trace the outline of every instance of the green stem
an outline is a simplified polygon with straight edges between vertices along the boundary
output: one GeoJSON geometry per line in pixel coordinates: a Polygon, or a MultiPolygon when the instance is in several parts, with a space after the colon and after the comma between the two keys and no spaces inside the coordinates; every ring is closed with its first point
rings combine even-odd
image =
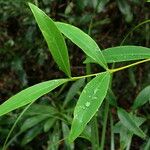
{"type": "Polygon", "coordinates": [[[104,113],[104,121],[102,131],[101,141],[100,150],[104,150],[105,139],[107,124],[108,117],[109,109],[109,101],[107,98],[105,101],[105,106],[104,110],[105,108],[104,113]]]}
{"type": "MultiPolygon", "coordinates": [[[[21,118],[23,115],[27,110],[34,102],[35,101],[31,102],[29,105],[28,104],[18,117],[10,130],[3,145],[3,146],[2,150],[6,150],[6,149],[9,145],[8,146],[7,142],[11,134],[16,126],[18,122],[21,118]]],[[[9,143],[10,143],[10,142],[9,141],[9,143]]]]}
{"type": "Polygon", "coordinates": [[[119,68],[113,69],[108,70],[112,73],[117,72],[121,70],[123,70],[137,65],[142,63],[150,61],[150,59],[144,59],[146,60],[139,61],[125,66],[119,68]]]}
{"type": "MultiPolygon", "coordinates": [[[[19,133],[15,134],[14,138],[13,136],[12,139],[10,139],[8,143],[5,145],[5,149],[18,137],[21,133],[22,132],[17,132],[19,133]]],[[[3,146],[3,148],[4,148],[4,147],[3,146]]]]}
{"type": "Polygon", "coordinates": [[[88,83],[91,79],[91,75],[90,77],[91,74],[91,65],[90,64],[86,64],[86,73],[89,77],[88,77],[87,81],[88,83]]]}
{"type": "Polygon", "coordinates": [[[131,141],[133,140],[130,140],[127,146],[126,150],[130,150],[131,145],[131,141]]]}
{"type": "Polygon", "coordinates": [[[58,92],[54,97],[55,98],[57,98],[63,91],[67,85],[67,83],[63,84],[63,85],[58,92]]]}
{"type": "MultiPolygon", "coordinates": [[[[107,70],[111,73],[117,72],[131,67],[141,64],[145,62],[146,62],[150,61],[150,57],[149,59],[147,59],[133,63],[125,66],[113,69],[111,69],[107,70]]],[[[102,73],[103,72],[99,72],[99,73],[90,74],[82,76],[76,77],[72,77],[72,78],[68,80],[73,81],[74,81],[79,79],[93,77],[91,76],[96,76],[102,73]]]]}
{"type": "Polygon", "coordinates": [[[137,25],[131,30],[129,30],[131,31],[127,33],[127,34],[122,41],[120,45],[123,45],[126,40],[131,33],[138,28],[144,24],[149,23],[150,23],[150,19],[145,21],[144,21],[137,25]]]}
{"type": "MultiPolygon", "coordinates": [[[[145,29],[146,36],[145,34],[146,38],[146,46],[148,47],[150,43],[150,25],[148,24],[146,24],[145,29]]],[[[145,19],[146,18],[147,20],[149,16],[150,15],[146,13],[145,19]]]]}
{"type": "Polygon", "coordinates": [[[114,142],[114,138],[113,127],[113,117],[111,113],[110,114],[110,121],[111,135],[111,150],[115,150],[114,142]]]}
{"type": "Polygon", "coordinates": [[[101,72],[97,73],[91,74],[89,74],[82,76],[77,77],[73,77],[70,79],[68,80],[73,81],[84,78],[89,78],[90,77],[99,75],[101,72]]]}

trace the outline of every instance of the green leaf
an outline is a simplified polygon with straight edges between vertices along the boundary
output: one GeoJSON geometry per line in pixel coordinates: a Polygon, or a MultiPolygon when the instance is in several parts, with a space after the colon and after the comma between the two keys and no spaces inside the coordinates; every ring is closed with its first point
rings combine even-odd
{"type": "Polygon", "coordinates": [[[110,48],[104,50],[103,53],[103,54],[106,58],[107,62],[120,62],[125,61],[136,60],[150,58],[150,49],[145,47],[139,46],[120,46],[116,47],[110,48]]]}
{"type": "Polygon", "coordinates": [[[127,22],[131,22],[133,18],[133,14],[132,14],[130,5],[128,4],[127,0],[117,0],[117,3],[119,8],[121,12],[125,17],[125,19],[127,22]]]}
{"type": "Polygon", "coordinates": [[[137,86],[136,77],[134,71],[135,68],[130,68],[128,69],[129,79],[133,87],[136,87],[137,86]]]}
{"type": "Polygon", "coordinates": [[[65,23],[57,22],[56,23],[56,24],[59,30],[68,38],[79,47],[86,53],[86,55],[90,57],[103,67],[106,69],[108,68],[104,57],[100,49],[94,40],[87,34],[83,32],[83,31],[76,27],[65,23]]]}
{"type": "Polygon", "coordinates": [[[60,142],[61,136],[61,134],[60,125],[57,121],[56,124],[55,124],[53,132],[49,135],[49,139],[48,143],[47,150],[58,150],[60,142]]]}
{"type": "MultiPolygon", "coordinates": [[[[64,138],[68,137],[70,131],[68,125],[63,122],[62,121],[62,126],[63,136],[64,138]]],[[[65,139],[64,142],[65,144],[64,149],[69,150],[74,150],[74,143],[69,143],[67,139],[65,139]]]]}
{"type": "Polygon", "coordinates": [[[87,140],[90,142],[92,142],[91,133],[91,126],[87,125],[86,126],[83,131],[80,135],[79,137],[87,140]]]}
{"type": "MultiPolygon", "coordinates": [[[[146,140],[146,142],[144,146],[143,150],[149,150],[150,148],[150,137],[147,142],[146,140]]],[[[150,1],[149,0],[149,2],[150,2],[150,1]]]]}
{"type": "Polygon", "coordinates": [[[66,73],[70,78],[71,75],[70,66],[68,53],[66,45],[64,39],[62,35],[51,18],[48,17],[44,12],[34,5],[30,3],[29,4],[30,8],[33,14],[40,29],[48,45],[50,51],[54,59],[58,65],[60,69],[66,73]]]}
{"type": "Polygon", "coordinates": [[[124,109],[118,108],[118,116],[122,124],[131,131],[138,136],[142,138],[145,138],[146,136],[144,132],[139,128],[133,119],[124,109]]]}
{"type": "Polygon", "coordinates": [[[79,80],[78,80],[72,84],[72,85],[68,92],[64,101],[63,106],[64,107],[71,101],[80,89],[84,84],[85,83],[85,79],[84,78],[79,80]]]}
{"type": "Polygon", "coordinates": [[[28,104],[29,103],[30,103],[36,100],[43,95],[48,93],[62,84],[68,81],[67,79],[60,79],[56,80],[52,80],[40,83],[30,87],[22,91],[8,99],[7,101],[0,105],[0,116],[1,116],[11,111],[28,104]]]}
{"type": "MultiPolygon", "coordinates": [[[[115,133],[119,133],[120,135],[120,141],[121,149],[125,149],[126,147],[130,146],[131,140],[132,142],[133,132],[127,128],[119,121],[119,122],[115,124],[113,131],[115,133]]],[[[129,114],[129,115],[138,127],[145,122],[145,119],[140,117],[134,116],[136,115],[129,114]]]]}
{"type": "Polygon", "coordinates": [[[25,120],[25,121],[21,127],[21,131],[19,132],[23,132],[29,129],[34,126],[36,126],[36,125],[44,120],[50,116],[46,115],[37,115],[32,117],[31,117],[25,120]]]}
{"type": "Polygon", "coordinates": [[[45,122],[44,127],[44,132],[48,132],[52,126],[53,126],[56,121],[56,118],[50,118],[45,122]]]}
{"type": "Polygon", "coordinates": [[[114,133],[119,133],[120,135],[120,146],[121,148],[120,149],[124,150],[128,145],[129,144],[131,143],[133,134],[132,135],[132,131],[131,133],[127,128],[123,126],[121,122],[119,121],[114,127],[114,133]]]}
{"type": "Polygon", "coordinates": [[[58,110],[50,105],[38,104],[34,104],[29,107],[31,108],[27,110],[24,115],[28,117],[30,116],[39,115],[45,115],[54,116],[57,112],[58,114],[58,110]]]}
{"type": "Polygon", "coordinates": [[[110,0],[102,0],[100,1],[98,6],[96,6],[98,2],[97,0],[92,2],[94,3],[95,1],[94,8],[98,7],[97,8],[97,12],[99,13],[106,10],[105,9],[105,8],[107,4],[110,0]]]}
{"type": "Polygon", "coordinates": [[[71,131],[69,137],[69,141],[71,142],[77,138],[81,133],[84,129],[86,125],[91,119],[95,114],[98,109],[101,105],[107,93],[108,88],[110,80],[110,76],[109,72],[105,72],[100,74],[89,82],[85,87],[83,91],[80,96],[75,108],[74,113],[74,118],[72,124],[71,131]]]}
{"type": "Polygon", "coordinates": [[[42,126],[40,125],[35,127],[34,127],[30,129],[30,130],[26,132],[22,140],[21,145],[23,146],[30,142],[41,133],[42,133],[42,126]]]}
{"type": "Polygon", "coordinates": [[[146,102],[150,101],[150,85],[146,87],[139,93],[134,102],[133,105],[132,109],[136,109],[141,106],[145,104],[146,102]]]}
{"type": "MultiPolygon", "coordinates": [[[[118,46],[116,47],[108,48],[102,51],[103,54],[105,58],[107,63],[111,63],[118,62],[126,61],[137,60],[150,58],[150,48],[148,48],[140,46],[118,46]]],[[[85,63],[95,63],[97,62],[93,60],[93,59],[88,57],[84,62],[85,63]]]]}

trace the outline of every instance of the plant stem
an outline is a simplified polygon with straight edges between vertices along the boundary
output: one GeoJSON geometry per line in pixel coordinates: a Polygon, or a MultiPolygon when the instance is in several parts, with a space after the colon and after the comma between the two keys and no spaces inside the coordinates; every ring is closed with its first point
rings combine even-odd
{"type": "Polygon", "coordinates": [[[131,142],[133,140],[130,140],[127,146],[126,150],[130,150],[131,142]]]}
{"type": "Polygon", "coordinates": [[[111,113],[110,114],[110,121],[111,135],[111,150],[115,150],[114,142],[114,138],[113,127],[113,117],[111,113]]]}
{"type": "MultiPolygon", "coordinates": [[[[111,73],[117,72],[121,70],[122,70],[135,66],[143,63],[146,62],[150,61],[150,57],[149,59],[147,59],[133,63],[125,66],[113,69],[111,69],[107,70],[111,73]]],[[[94,76],[96,76],[102,73],[103,72],[99,72],[99,73],[90,74],[82,76],[77,77],[73,77],[70,79],[68,80],[72,81],[84,78],[88,78],[94,76]]]]}
{"type": "Polygon", "coordinates": [[[109,100],[107,99],[105,100],[105,104],[104,117],[104,121],[102,131],[101,141],[100,150],[104,150],[105,139],[107,124],[108,115],[109,109],[109,100]]]}
{"type": "MultiPolygon", "coordinates": [[[[146,24],[145,28],[146,38],[145,36],[146,40],[146,46],[148,47],[150,43],[150,25],[148,24],[146,24]]],[[[149,15],[150,14],[146,14],[145,18],[148,19],[149,15]]],[[[149,19],[149,21],[150,21],[150,20],[149,19]]]]}
{"type": "Polygon", "coordinates": [[[142,63],[150,61],[150,57],[149,59],[147,59],[133,63],[119,68],[113,69],[108,70],[112,73],[122,70],[135,66],[142,63]]]}
{"type": "Polygon", "coordinates": [[[126,40],[131,33],[138,28],[144,24],[149,23],[150,23],[150,19],[148,20],[146,20],[137,25],[131,30],[129,31],[122,41],[120,45],[123,45],[126,40]]]}
{"type": "MultiPolygon", "coordinates": [[[[28,104],[25,108],[17,118],[15,122],[9,132],[3,145],[3,146],[2,150],[6,150],[6,149],[9,145],[8,146],[7,142],[11,134],[16,126],[18,122],[21,118],[23,115],[34,102],[35,101],[31,102],[29,105],[28,104]]],[[[9,141],[9,143],[10,143],[10,142],[9,141]]]]}
{"type": "Polygon", "coordinates": [[[90,74],[82,76],[77,77],[73,77],[70,79],[68,80],[72,81],[84,78],[88,78],[94,76],[96,76],[100,74],[100,72],[98,73],[90,74]]]}
{"type": "Polygon", "coordinates": [[[90,64],[86,64],[86,73],[89,77],[87,80],[88,83],[91,79],[91,75],[90,77],[91,71],[91,65],[90,64]]]}
{"type": "Polygon", "coordinates": [[[60,95],[67,85],[67,83],[63,84],[63,85],[58,92],[54,97],[56,98],[60,95]]]}

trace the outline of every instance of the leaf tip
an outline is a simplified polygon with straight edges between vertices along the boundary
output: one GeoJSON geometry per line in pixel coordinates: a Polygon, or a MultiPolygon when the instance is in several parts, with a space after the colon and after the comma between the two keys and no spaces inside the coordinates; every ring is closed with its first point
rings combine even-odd
{"type": "Polygon", "coordinates": [[[31,8],[33,5],[31,2],[28,2],[29,7],[31,8]]]}

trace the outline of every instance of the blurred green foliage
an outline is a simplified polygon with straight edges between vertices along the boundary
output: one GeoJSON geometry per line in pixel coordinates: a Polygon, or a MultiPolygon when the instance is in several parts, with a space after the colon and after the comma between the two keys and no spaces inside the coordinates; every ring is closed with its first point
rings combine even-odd
{"type": "MultiPolygon", "coordinates": [[[[57,68],[49,53],[47,46],[36,24],[27,4],[28,0],[0,0],[0,104],[9,97],[24,88],[44,80],[62,77],[63,75],[57,68]]],[[[81,28],[88,33],[92,17],[94,22],[91,25],[91,35],[99,44],[101,48],[105,48],[113,46],[119,45],[126,34],[128,32],[136,25],[144,20],[150,18],[149,8],[149,4],[144,1],[136,0],[102,0],[98,3],[99,0],[78,0],[74,1],[66,0],[30,0],[30,2],[34,3],[46,12],[54,20],[67,22],[81,28]],[[97,7],[96,11],[93,10],[97,7]]],[[[39,104],[33,104],[21,119],[12,134],[11,139],[15,139],[10,144],[10,149],[21,149],[30,150],[39,149],[56,150],[59,146],[69,150],[76,148],[87,149],[87,145],[90,147],[85,140],[77,140],[76,144],[69,145],[65,139],[63,139],[69,132],[70,123],[73,110],[76,101],[85,82],[81,80],[74,83],[71,87],[67,84],[61,88],[58,89],[56,93],[51,93],[41,98],[39,104]],[[48,110],[54,110],[51,112],[48,110]]],[[[134,100],[139,92],[140,91],[150,84],[150,65],[140,65],[142,66],[132,69],[128,72],[124,71],[114,76],[115,80],[113,84],[118,101],[118,105],[122,106],[128,110],[133,103],[132,98],[134,100]]],[[[129,44],[140,45],[150,47],[150,27],[147,23],[130,35],[125,44],[129,44]]],[[[83,75],[86,67],[80,64],[84,60],[84,56],[78,51],[78,48],[73,45],[67,40],[68,47],[70,55],[70,59],[72,64],[72,71],[74,75],[83,75]]],[[[6,137],[9,131],[21,110],[18,110],[0,118],[0,146],[4,143],[6,137]]],[[[145,118],[150,118],[149,113],[149,108],[146,103],[142,108],[136,111],[145,118]]],[[[146,147],[150,143],[147,138],[147,143],[141,142],[139,142],[139,139],[135,139],[130,149],[139,149],[139,144],[146,147]]],[[[89,139],[90,130],[87,129],[82,135],[83,138],[89,139]]],[[[122,139],[122,132],[124,132],[124,126],[118,122],[121,131],[114,131],[120,134],[122,139]]],[[[143,126],[148,134],[150,122],[146,121],[143,126]]],[[[93,66],[93,73],[98,70],[97,66],[93,66]]],[[[103,111],[98,117],[103,121],[103,111]]],[[[114,116],[116,116],[116,112],[114,112],[114,116]]],[[[123,143],[123,146],[128,144],[123,143]]]]}

